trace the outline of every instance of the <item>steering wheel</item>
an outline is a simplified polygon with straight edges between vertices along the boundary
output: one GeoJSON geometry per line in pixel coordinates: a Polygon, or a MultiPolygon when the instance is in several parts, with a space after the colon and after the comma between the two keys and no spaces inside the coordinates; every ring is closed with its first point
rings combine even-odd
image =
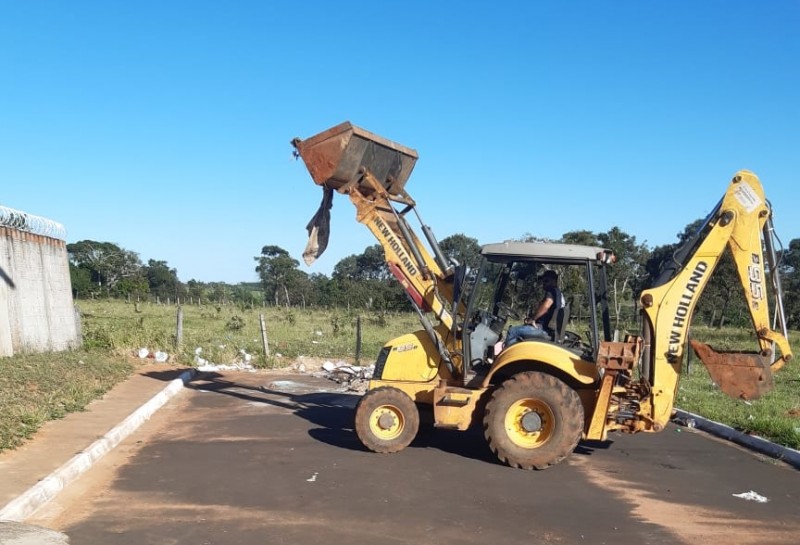
{"type": "Polygon", "coordinates": [[[511,306],[504,302],[498,302],[496,305],[497,312],[497,316],[505,321],[510,317],[516,320],[522,319],[518,311],[514,310],[511,306]]]}
{"type": "Polygon", "coordinates": [[[563,344],[569,347],[577,348],[582,345],[582,338],[576,333],[568,330],[564,332],[564,337],[563,344]]]}

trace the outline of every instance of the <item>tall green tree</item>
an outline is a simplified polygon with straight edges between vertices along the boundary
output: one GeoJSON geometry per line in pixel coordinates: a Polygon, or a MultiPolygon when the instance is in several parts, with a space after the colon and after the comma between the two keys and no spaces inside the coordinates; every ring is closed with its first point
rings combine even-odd
{"type": "Polygon", "coordinates": [[[265,245],[261,251],[261,255],[254,258],[257,263],[255,270],[258,274],[265,292],[270,299],[276,305],[283,301],[287,306],[291,304],[289,289],[292,279],[295,278],[294,273],[298,269],[299,263],[296,259],[292,258],[286,250],[276,245],[265,245]]]}
{"type": "Polygon", "coordinates": [[[72,290],[74,298],[96,295],[99,291],[96,285],[92,280],[91,273],[89,269],[76,266],[74,263],[70,262],[69,266],[72,290]]]}
{"type": "Polygon", "coordinates": [[[310,292],[313,296],[313,300],[308,303],[312,305],[328,307],[336,306],[336,303],[331,295],[331,290],[333,282],[328,276],[320,273],[313,273],[309,276],[310,292]]]}
{"type": "Polygon", "coordinates": [[[659,278],[669,270],[673,269],[679,265],[676,261],[675,256],[679,248],[686,244],[698,231],[703,223],[703,219],[698,219],[693,222],[686,225],[682,231],[676,234],[677,241],[674,243],[658,246],[651,250],[647,260],[645,262],[645,267],[646,279],[644,283],[644,288],[654,287],[659,278]]]}
{"type": "Polygon", "coordinates": [[[789,242],[789,247],[781,252],[780,261],[780,270],[782,278],[782,286],[784,297],[784,309],[786,314],[787,326],[793,329],[800,329],[800,239],[794,239],[789,242]]]}
{"type": "Polygon", "coordinates": [[[357,255],[353,254],[345,257],[338,261],[334,267],[332,273],[332,279],[348,279],[355,280],[360,278],[360,273],[358,268],[357,255]]]}
{"type": "Polygon", "coordinates": [[[403,290],[399,283],[395,281],[388,268],[383,249],[380,245],[376,244],[366,248],[364,252],[348,256],[339,261],[334,268],[328,293],[334,305],[341,306],[374,309],[407,309],[407,299],[403,290]]]}
{"type": "Polygon", "coordinates": [[[591,231],[585,230],[579,230],[575,231],[571,231],[563,234],[561,238],[561,243],[590,246],[601,246],[601,243],[598,239],[598,235],[591,231]]]}
{"type": "Polygon", "coordinates": [[[597,239],[601,246],[612,250],[616,257],[616,263],[610,268],[609,279],[609,288],[616,321],[616,327],[619,328],[622,320],[622,310],[627,302],[632,302],[635,308],[637,296],[641,290],[646,278],[645,265],[649,256],[649,251],[645,244],[638,243],[635,236],[628,234],[615,225],[607,232],[597,234],[597,239]]]}
{"type": "Polygon", "coordinates": [[[150,259],[145,269],[145,274],[148,284],[150,293],[164,300],[170,299],[175,300],[180,297],[184,297],[187,292],[185,288],[178,278],[176,269],[169,267],[166,261],[150,259]]]}
{"type": "Polygon", "coordinates": [[[476,239],[460,233],[442,239],[439,243],[440,248],[446,257],[454,259],[460,263],[465,265],[469,268],[477,268],[480,262],[480,257],[481,247],[476,239]]]}
{"type": "MultiPolygon", "coordinates": [[[[126,250],[111,242],[101,242],[89,240],[83,240],[78,242],[67,245],[68,258],[71,264],[80,269],[87,270],[91,280],[97,287],[97,293],[107,295],[118,295],[117,286],[123,279],[129,279],[142,274],[142,264],[136,252],[126,250]]],[[[79,278],[75,279],[80,282],[79,278]]]]}
{"type": "Polygon", "coordinates": [[[138,274],[136,275],[124,278],[116,284],[113,295],[116,297],[141,297],[149,295],[149,287],[148,282],[144,274],[138,274]]]}
{"type": "Polygon", "coordinates": [[[378,244],[367,247],[361,254],[354,254],[346,257],[339,261],[334,267],[332,277],[336,279],[367,280],[378,280],[385,281],[392,277],[387,265],[383,248],[378,244]]]}
{"type": "Polygon", "coordinates": [[[261,305],[264,300],[262,291],[259,284],[240,283],[234,286],[233,286],[231,294],[233,301],[243,308],[252,308],[261,305]]]}
{"type": "MultiPolygon", "coordinates": [[[[578,318],[584,317],[597,310],[590,308],[588,294],[588,279],[585,272],[573,267],[565,269],[562,273],[560,281],[562,290],[571,307],[571,316],[578,318]]],[[[599,247],[602,246],[596,233],[586,230],[577,230],[564,233],[560,239],[560,243],[599,247]]]]}
{"type": "Polygon", "coordinates": [[[315,297],[313,293],[313,285],[308,274],[296,268],[289,271],[286,282],[289,304],[293,306],[302,306],[303,308],[314,304],[315,297]]]}

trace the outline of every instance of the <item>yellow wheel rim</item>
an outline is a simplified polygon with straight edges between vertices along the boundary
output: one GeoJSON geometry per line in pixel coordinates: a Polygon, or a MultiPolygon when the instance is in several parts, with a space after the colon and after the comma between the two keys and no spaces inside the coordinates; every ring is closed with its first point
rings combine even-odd
{"type": "Polygon", "coordinates": [[[376,438],[386,441],[394,439],[401,435],[405,426],[405,420],[402,411],[398,408],[392,405],[381,405],[371,413],[369,422],[370,430],[376,438]]]}
{"type": "Polygon", "coordinates": [[[553,413],[548,404],[536,399],[525,398],[517,401],[507,410],[505,418],[505,429],[508,436],[513,443],[522,448],[533,449],[540,447],[548,441],[555,431],[555,419],[553,413]]]}

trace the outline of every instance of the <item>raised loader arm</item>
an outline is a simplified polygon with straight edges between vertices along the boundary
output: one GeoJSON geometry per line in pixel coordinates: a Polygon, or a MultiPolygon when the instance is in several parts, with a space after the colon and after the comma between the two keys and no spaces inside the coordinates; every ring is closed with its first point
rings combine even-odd
{"type": "Polygon", "coordinates": [[[758,178],[750,171],[740,171],[734,177],[721,201],[706,219],[701,229],[676,252],[673,265],[664,272],[654,287],[643,292],[640,299],[644,310],[643,338],[643,375],[652,385],[652,420],[662,427],[669,420],[673,406],[689,327],[695,306],[726,248],[731,252],[745,296],[756,335],[759,351],[752,353],[716,352],[708,345],[692,340],[692,347],[708,369],[712,378],[726,394],[736,398],[755,399],[772,388],[772,373],[793,357],[788,341],[777,260],[773,244],[772,210],[758,178]],[[777,331],[772,329],[767,286],[767,277],[771,280],[777,331]]]}
{"type": "Polygon", "coordinates": [[[401,284],[411,300],[427,333],[438,349],[440,355],[452,370],[454,358],[442,336],[453,329],[455,305],[454,297],[453,268],[445,259],[431,230],[423,223],[416,210],[416,203],[403,189],[417,158],[415,151],[395,143],[346,122],[305,140],[297,139],[292,141],[296,154],[302,158],[316,184],[348,195],[356,210],[356,219],[371,231],[383,248],[388,268],[401,284]],[[433,256],[413,231],[406,218],[412,210],[417,217],[431,249],[433,256]],[[442,326],[435,329],[426,316],[427,311],[433,313],[442,326]]]}

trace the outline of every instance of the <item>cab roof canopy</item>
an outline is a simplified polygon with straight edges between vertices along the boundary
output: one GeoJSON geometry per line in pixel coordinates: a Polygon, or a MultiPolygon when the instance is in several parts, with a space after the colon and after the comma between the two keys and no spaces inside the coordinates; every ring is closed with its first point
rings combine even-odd
{"type": "Polygon", "coordinates": [[[574,262],[597,261],[600,255],[611,254],[610,250],[600,247],[580,245],[551,243],[506,241],[507,242],[484,245],[481,250],[482,255],[491,261],[538,260],[556,263],[561,262],[565,263],[574,262]]]}

